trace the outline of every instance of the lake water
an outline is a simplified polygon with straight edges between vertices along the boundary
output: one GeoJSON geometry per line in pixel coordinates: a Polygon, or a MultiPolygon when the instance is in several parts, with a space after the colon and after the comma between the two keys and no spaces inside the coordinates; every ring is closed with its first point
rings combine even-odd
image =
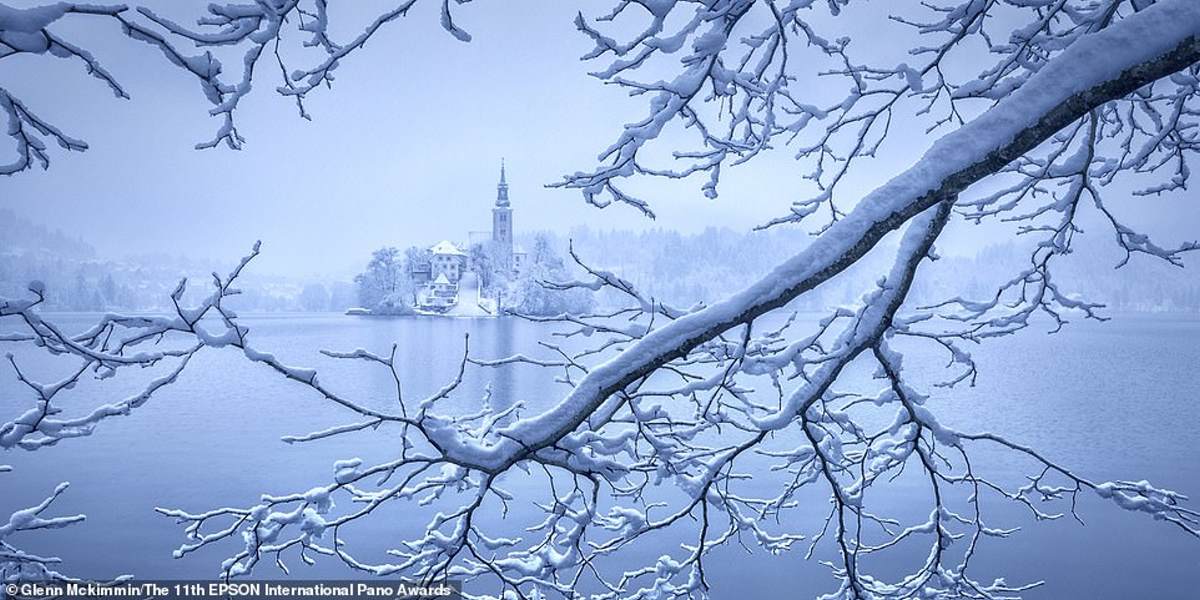
{"type": "MultiPolygon", "coordinates": [[[[63,571],[77,576],[106,577],[128,572],[143,578],[173,579],[213,577],[234,547],[228,543],[174,560],[170,552],[184,541],[179,526],[152,511],[155,505],[193,510],[254,504],[259,494],[303,491],[332,477],[332,462],[357,455],[369,461],[394,455],[394,440],[382,433],[345,437],[303,446],[284,445],[279,438],[354,420],[331,404],[228,351],[203,352],[178,382],[128,417],[106,421],[93,436],[34,452],[0,452],[0,462],[17,470],[0,476],[0,515],[37,502],[60,481],[71,481],[72,487],[56,504],[52,514],[88,513],[85,524],[13,538],[27,551],[64,558],[63,571]]],[[[1092,480],[1145,478],[1156,484],[1200,497],[1200,319],[1126,314],[1108,323],[1077,323],[1054,337],[1034,330],[975,349],[982,371],[977,387],[935,397],[932,404],[945,423],[964,430],[990,430],[1031,445],[1092,480]]],[[[1023,526],[1013,539],[984,541],[974,567],[976,576],[996,573],[1014,583],[1045,579],[1047,584],[1025,595],[1035,599],[1200,599],[1200,542],[1178,530],[1086,497],[1080,505],[1086,527],[1069,519],[1035,524],[1023,513],[997,505],[991,526],[1023,526]]],[[[398,342],[405,397],[420,398],[444,384],[457,368],[466,332],[475,356],[495,357],[531,350],[546,331],[516,320],[369,319],[332,315],[244,316],[257,348],[275,353],[288,364],[320,366],[323,384],[382,406],[393,401],[390,376],[363,364],[332,361],[318,355],[317,349],[386,351],[398,342]]],[[[813,597],[832,590],[827,568],[802,558],[805,547],[784,555],[750,554],[735,545],[717,552],[707,567],[715,598],[813,597]]],[[[515,368],[471,373],[451,403],[467,411],[489,384],[499,403],[520,399],[535,409],[552,404],[564,390],[545,373],[515,368]]],[[[383,561],[382,550],[417,524],[401,502],[346,535],[361,558],[383,561]]],[[[73,389],[67,409],[120,398],[137,390],[137,382],[122,379],[73,389]]],[[[29,405],[30,399],[6,365],[0,372],[0,417],[6,420],[29,405]]],[[[325,559],[310,568],[293,561],[293,576],[301,578],[352,576],[338,561],[325,559]]],[[[20,365],[47,379],[62,364],[26,349],[15,349],[20,365]]],[[[983,455],[983,467],[1012,474],[1026,466],[983,455]]],[[[631,551],[632,560],[650,560],[671,548],[640,548],[631,551]]],[[[945,359],[910,357],[905,364],[928,370],[945,359]]],[[[55,317],[75,329],[89,322],[86,314],[55,317]]],[[[916,501],[919,492],[901,487],[894,501],[916,501]]],[[[538,500],[536,490],[517,489],[517,503],[538,500]]],[[[280,576],[272,564],[262,564],[256,576],[280,576]]],[[[828,506],[815,500],[812,515],[824,515],[828,506]]],[[[805,529],[820,529],[819,516],[805,529]]],[[[923,559],[924,547],[909,559],[923,559]]]]}

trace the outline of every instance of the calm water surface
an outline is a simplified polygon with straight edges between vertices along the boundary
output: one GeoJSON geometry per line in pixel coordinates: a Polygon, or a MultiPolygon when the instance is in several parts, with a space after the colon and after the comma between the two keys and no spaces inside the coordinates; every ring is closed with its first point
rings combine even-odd
{"type": "MultiPolygon", "coordinates": [[[[0,476],[0,515],[37,502],[60,481],[71,481],[71,490],[57,502],[54,514],[88,513],[85,524],[13,540],[29,551],[63,557],[63,571],[82,576],[104,577],[122,573],[162,579],[212,577],[235,546],[226,544],[174,561],[170,552],[184,541],[179,526],[153,512],[155,505],[193,510],[254,504],[259,494],[302,491],[330,479],[333,461],[346,458],[383,459],[396,454],[392,439],[381,433],[293,447],[278,439],[354,420],[344,412],[230,352],[205,352],[179,380],[130,417],[106,421],[93,436],[32,453],[0,452],[0,462],[17,470],[0,476]]],[[[964,430],[991,430],[1029,444],[1092,479],[1143,479],[1200,497],[1200,320],[1128,314],[1106,324],[1075,324],[1055,337],[1032,331],[976,349],[982,372],[977,388],[936,396],[932,403],[945,423],[964,430]]],[[[984,542],[974,567],[976,575],[1003,574],[1009,582],[1048,581],[1025,597],[1039,599],[1200,599],[1200,542],[1172,528],[1087,498],[1080,504],[1086,527],[1070,520],[1034,524],[1024,513],[996,505],[990,526],[1023,526],[1011,540],[984,542]]],[[[454,374],[468,332],[474,356],[491,357],[533,351],[545,332],[534,325],[512,320],[368,319],[331,315],[245,316],[257,348],[275,353],[290,364],[320,366],[323,384],[380,406],[393,404],[390,375],[361,364],[332,361],[316,354],[320,348],[347,350],[362,347],[382,353],[398,342],[406,397],[417,399],[437,389],[454,374]]],[[[813,597],[831,590],[832,582],[823,566],[803,559],[803,549],[775,557],[734,546],[719,551],[707,568],[715,598],[813,597]]],[[[450,406],[464,411],[473,409],[489,385],[498,405],[519,400],[535,410],[552,404],[564,391],[547,373],[514,368],[471,373],[450,406]]],[[[384,561],[383,550],[428,518],[410,513],[413,507],[397,504],[362,527],[344,533],[361,559],[384,561]]],[[[138,380],[120,380],[73,389],[67,410],[136,393],[138,380]]],[[[28,406],[30,399],[6,365],[0,372],[0,417],[7,418],[28,406]]],[[[893,512],[927,514],[923,490],[902,483],[891,497],[893,512]]],[[[18,348],[17,359],[34,374],[48,379],[64,364],[18,348]]],[[[293,577],[350,576],[338,561],[323,560],[309,569],[293,560],[293,577]]],[[[1015,478],[1026,465],[982,452],[978,467],[1015,478]]],[[[910,357],[905,365],[925,371],[939,367],[944,356],[910,357]]],[[[633,561],[650,561],[671,548],[638,547],[628,555],[633,561]]],[[[897,568],[924,558],[924,546],[911,554],[881,568],[897,568]]],[[[79,329],[90,321],[86,315],[61,315],[60,321],[79,329]]],[[[813,531],[828,507],[813,496],[813,531]]],[[[519,503],[536,499],[536,491],[517,488],[519,503]]],[[[256,575],[279,576],[271,564],[263,564],[256,575]]],[[[519,508],[509,517],[516,525],[524,513],[519,508]]]]}

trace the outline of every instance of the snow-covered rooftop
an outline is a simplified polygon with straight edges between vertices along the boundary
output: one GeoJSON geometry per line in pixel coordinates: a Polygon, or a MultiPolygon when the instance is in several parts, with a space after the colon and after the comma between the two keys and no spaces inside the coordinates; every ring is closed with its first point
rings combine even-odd
{"type": "Polygon", "coordinates": [[[444,273],[440,273],[434,281],[435,284],[447,285],[451,283],[450,282],[444,273]]]}
{"type": "Polygon", "coordinates": [[[461,250],[457,245],[449,241],[444,240],[431,247],[431,252],[436,255],[449,255],[466,256],[466,253],[461,250]]]}

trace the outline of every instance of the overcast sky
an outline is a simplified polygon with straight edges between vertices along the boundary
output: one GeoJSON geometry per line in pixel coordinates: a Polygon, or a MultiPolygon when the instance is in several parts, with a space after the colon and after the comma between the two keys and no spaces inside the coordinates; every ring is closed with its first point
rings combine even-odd
{"type": "MultiPolygon", "coordinates": [[[[42,56],[2,61],[0,82],[48,120],[92,145],[86,154],[53,151],[50,171],[27,172],[0,182],[3,204],[35,220],[82,236],[107,257],[156,252],[232,260],[261,237],[265,252],[258,269],[293,275],[343,273],[362,263],[373,248],[466,239],[466,231],[488,229],[500,158],[506,157],[517,229],[563,229],[582,224],[605,228],[670,227],[692,232],[713,225],[746,229],[786,212],[790,202],[804,195],[802,171],[785,150],[724,174],[720,199],[703,198],[698,180],[675,184],[648,182],[633,188],[652,202],[660,219],[652,223],[624,206],[601,211],[584,205],[577,192],[544,188],[566,173],[593,168],[597,152],[613,142],[623,124],[645,116],[645,98],[631,98],[585,74],[601,65],[579,61],[592,44],[571,24],[577,10],[594,17],[612,6],[608,2],[536,0],[477,1],[457,8],[456,22],[475,37],[471,44],[457,41],[438,26],[437,3],[421,3],[408,17],[380,32],[368,46],[342,62],[333,89],[314,92],[307,104],[314,121],[301,120],[291,103],[272,92],[280,79],[268,60],[238,115],[246,149],[193,150],[219,126],[191,76],[167,64],[155,50],[124,37],[112,22],[83,19],[55,26],[62,36],[88,48],[126,85],[134,99],[117,101],[103,84],[84,75],[79,62],[42,56]]],[[[846,192],[865,192],[911,163],[930,140],[916,132],[901,132],[888,155],[859,173],[846,192]]],[[[365,1],[332,5],[335,32],[345,41],[386,2],[365,1]]],[[[895,48],[894,40],[878,34],[864,37],[859,47],[895,48]]],[[[202,3],[174,3],[175,15],[199,17],[202,3]]],[[[2,143],[0,160],[9,160],[12,148],[2,143]]],[[[952,229],[950,242],[972,235],[952,229]]],[[[1194,209],[1182,223],[1196,224],[1194,209]]]]}

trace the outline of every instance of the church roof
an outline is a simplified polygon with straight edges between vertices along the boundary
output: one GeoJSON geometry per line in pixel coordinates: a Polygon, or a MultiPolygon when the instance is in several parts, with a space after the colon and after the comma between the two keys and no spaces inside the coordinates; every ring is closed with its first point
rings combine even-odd
{"type": "Polygon", "coordinates": [[[466,254],[454,244],[449,241],[444,240],[434,245],[430,250],[434,254],[449,255],[466,256],[466,254]]]}

